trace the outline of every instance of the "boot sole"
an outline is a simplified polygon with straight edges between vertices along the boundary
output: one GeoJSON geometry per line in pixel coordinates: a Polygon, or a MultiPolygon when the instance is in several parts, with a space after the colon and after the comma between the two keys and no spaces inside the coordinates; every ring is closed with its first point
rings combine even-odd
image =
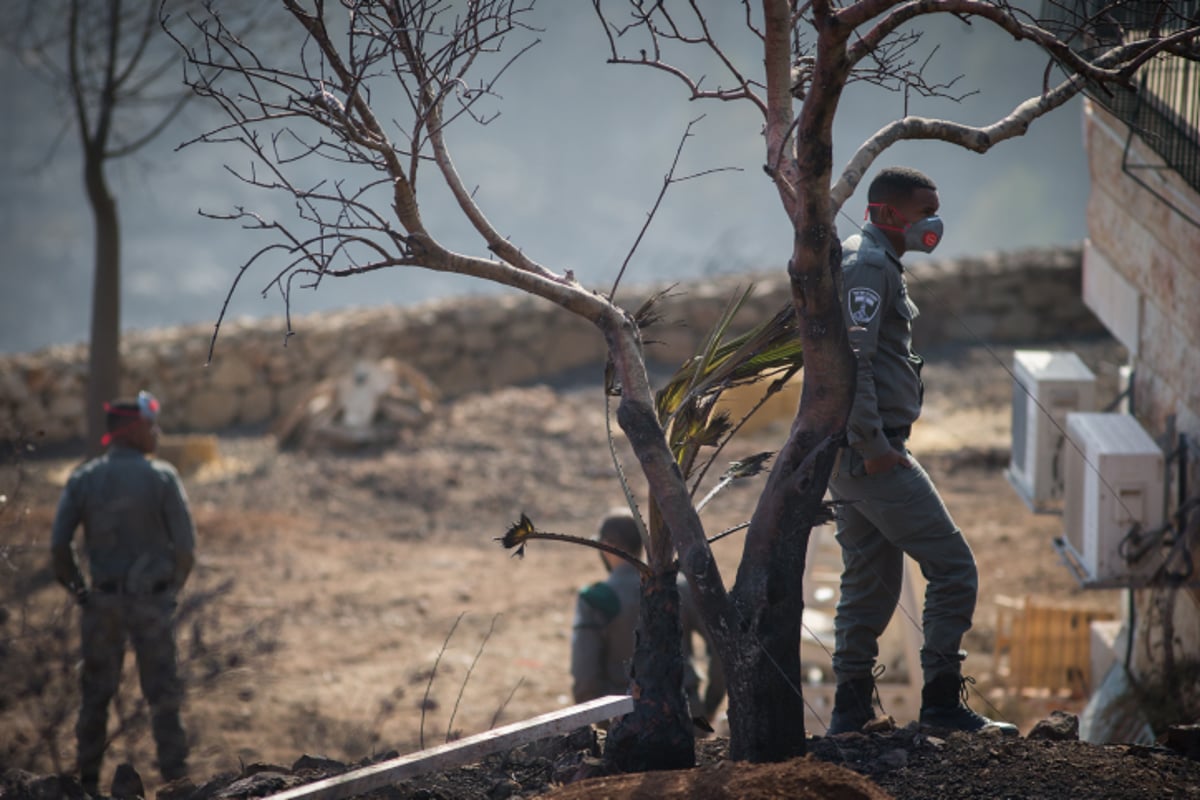
{"type": "Polygon", "coordinates": [[[944,735],[956,733],[993,735],[998,734],[1006,737],[1019,737],[1019,729],[997,724],[987,724],[975,729],[968,729],[925,722],[918,722],[918,727],[922,733],[932,733],[944,735]]]}

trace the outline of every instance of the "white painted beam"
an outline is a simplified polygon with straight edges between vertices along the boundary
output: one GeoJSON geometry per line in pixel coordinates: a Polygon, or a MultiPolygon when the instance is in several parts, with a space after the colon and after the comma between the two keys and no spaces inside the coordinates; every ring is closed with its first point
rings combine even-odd
{"type": "Polygon", "coordinates": [[[446,744],[392,759],[297,787],[269,796],[269,800],[341,800],[429,772],[442,770],[474,762],[487,755],[544,738],[569,732],[582,726],[630,713],[633,709],[633,700],[629,695],[611,695],[555,711],[446,744]]]}

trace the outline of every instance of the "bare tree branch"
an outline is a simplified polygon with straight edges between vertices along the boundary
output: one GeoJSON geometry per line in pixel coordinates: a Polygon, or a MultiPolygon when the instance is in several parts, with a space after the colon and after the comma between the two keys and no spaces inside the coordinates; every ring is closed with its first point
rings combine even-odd
{"type": "Polygon", "coordinates": [[[841,172],[840,176],[831,190],[831,200],[835,213],[851,196],[878,156],[889,147],[901,140],[939,140],[980,153],[986,152],[1000,142],[1024,135],[1033,121],[1066,103],[1081,91],[1085,83],[1079,76],[1065,82],[1046,94],[1024,101],[1005,117],[988,126],[971,126],[950,121],[909,116],[889,123],[870,137],[861,145],[841,172]]]}
{"type": "Polygon", "coordinates": [[[612,301],[622,278],[629,264],[662,203],[668,190],[672,185],[701,176],[737,168],[715,168],[677,178],[675,172],[687,139],[691,137],[691,130],[704,116],[690,120],[679,142],[668,172],[664,175],[661,188],[644,222],[619,269],[608,294],[608,299],[612,301]]]}
{"type": "MultiPolygon", "coordinates": [[[[714,36],[706,17],[695,2],[688,3],[692,19],[682,25],[664,3],[654,3],[648,10],[640,3],[632,4],[630,15],[633,21],[623,26],[611,24],[603,8],[604,0],[593,0],[593,6],[604,28],[609,44],[610,54],[609,63],[649,67],[672,76],[686,86],[692,99],[713,99],[725,101],[749,100],[766,116],[767,106],[758,93],[764,88],[762,84],[750,78],[739,69],[714,36]],[[735,89],[706,89],[702,86],[706,78],[693,79],[687,70],[666,60],[662,46],[663,42],[687,45],[700,45],[709,51],[732,78],[735,89]],[[640,47],[637,58],[622,56],[617,40],[635,31],[644,35],[649,44],[649,50],[640,47]],[[698,30],[691,34],[684,28],[693,26],[698,30]]],[[[749,3],[744,3],[747,20],[750,15],[749,3]]]]}

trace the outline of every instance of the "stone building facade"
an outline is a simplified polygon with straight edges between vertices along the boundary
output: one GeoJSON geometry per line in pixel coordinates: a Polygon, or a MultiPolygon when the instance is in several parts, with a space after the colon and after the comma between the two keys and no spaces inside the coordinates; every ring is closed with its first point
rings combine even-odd
{"type": "MultiPolygon", "coordinates": [[[[1200,544],[1200,506],[1180,515],[1181,506],[1200,499],[1200,129],[1200,94],[1195,93],[1196,66],[1180,63],[1181,70],[1192,72],[1192,94],[1159,97],[1166,124],[1175,126],[1170,137],[1154,136],[1160,146],[1153,148],[1116,113],[1089,99],[1084,107],[1084,141],[1089,161],[1091,188],[1087,212],[1088,236],[1084,250],[1083,299],[1129,352],[1132,379],[1131,410],[1144,429],[1161,444],[1165,454],[1166,519],[1175,521],[1171,536],[1181,536],[1194,557],[1200,544]],[[1178,139],[1176,153],[1190,153],[1190,176],[1165,163],[1162,148],[1168,138],[1178,139]]],[[[1135,646],[1126,651],[1119,643],[1120,657],[1130,654],[1132,679],[1143,688],[1166,685],[1181,676],[1193,687],[1154,708],[1155,701],[1139,698],[1152,722],[1184,711],[1186,702],[1200,703],[1194,687],[1200,662],[1200,575],[1196,570],[1183,585],[1165,578],[1133,591],[1133,616],[1125,624],[1134,626],[1135,646]]],[[[1143,85],[1141,102],[1151,102],[1143,85]]]]}

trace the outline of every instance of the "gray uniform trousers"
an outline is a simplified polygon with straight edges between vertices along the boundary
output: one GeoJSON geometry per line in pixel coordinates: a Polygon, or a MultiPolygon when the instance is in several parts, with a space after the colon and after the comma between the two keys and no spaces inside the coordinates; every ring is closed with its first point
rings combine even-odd
{"type": "Polygon", "coordinates": [[[961,531],[954,523],[926,471],[908,454],[912,469],[897,467],[888,473],[866,476],[861,455],[851,448],[844,448],[828,487],[834,500],[855,502],[840,508],[837,530],[844,566],[836,615],[833,669],[839,681],[870,676],[878,655],[878,640],[897,608],[902,582],[904,553],[916,560],[927,582],[922,620],[923,642],[920,658],[925,681],[945,671],[958,671],[964,655],[960,649],[963,636],[970,627],[977,599],[978,577],[974,557],[961,531]]]}
{"type": "Polygon", "coordinates": [[[82,609],[81,627],[83,664],[81,708],[76,728],[79,766],[82,775],[97,776],[106,747],[108,707],[119,687],[126,640],[130,642],[134,651],[142,692],[150,707],[152,731],[160,761],[159,770],[167,781],[186,774],[187,740],[179,718],[184,691],[178,675],[174,625],[175,598],[170,594],[136,595],[93,591],[82,609]]]}

